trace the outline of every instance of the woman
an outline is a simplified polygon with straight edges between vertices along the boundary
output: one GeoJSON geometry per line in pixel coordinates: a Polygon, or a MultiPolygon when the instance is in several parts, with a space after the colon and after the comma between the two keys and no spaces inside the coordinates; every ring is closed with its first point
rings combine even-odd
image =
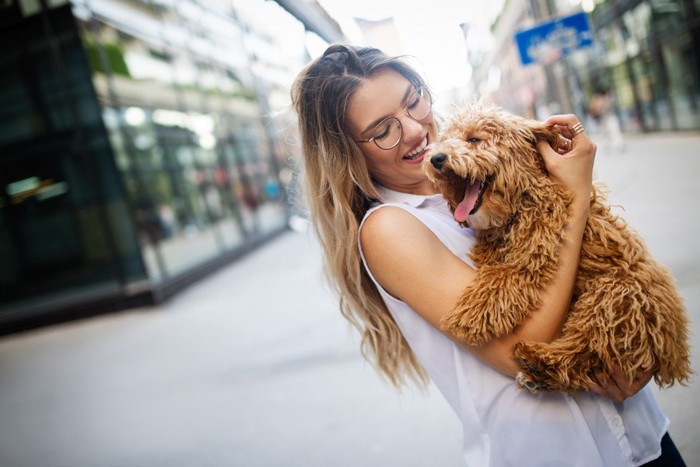
{"type": "MultiPolygon", "coordinates": [[[[595,146],[584,133],[571,133],[578,120],[573,114],[551,117],[546,123],[559,126],[572,147],[559,155],[543,142],[537,144],[552,177],[575,193],[572,218],[561,251],[559,271],[543,294],[543,306],[511,334],[479,347],[467,347],[439,330],[439,323],[474,277],[475,269],[466,256],[475,238],[454,221],[445,202],[419,168],[429,144],[437,139],[437,128],[429,92],[421,77],[408,65],[375,49],[334,45],[298,75],[291,94],[298,113],[303,146],[306,190],[313,223],[323,248],[327,274],[339,294],[342,313],[363,333],[362,352],[396,387],[406,382],[406,378],[424,382],[430,376],[459,416],[464,428],[464,454],[468,465],[481,466],[613,466],[642,465],[661,456],[660,442],[669,422],[658,407],[649,388],[642,389],[651,377],[629,384],[622,377],[607,386],[597,385],[574,397],[557,394],[533,394],[517,389],[513,379],[518,370],[510,349],[519,340],[552,341],[561,330],[572,293],[589,202],[595,146]]],[[[670,443],[664,454],[675,452],[670,443]]]]}

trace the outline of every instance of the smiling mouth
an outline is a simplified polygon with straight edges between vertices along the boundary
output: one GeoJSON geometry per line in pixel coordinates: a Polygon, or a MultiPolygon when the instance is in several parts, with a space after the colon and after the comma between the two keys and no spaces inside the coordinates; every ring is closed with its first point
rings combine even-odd
{"type": "Polygon", "coordinates": [[[408,160],[413,160],[415,159],[425,151],[428,145],[428,140],[427,135],[423,140],[418,147],[411,151],[403,157],[403,159],[408,160]]]}

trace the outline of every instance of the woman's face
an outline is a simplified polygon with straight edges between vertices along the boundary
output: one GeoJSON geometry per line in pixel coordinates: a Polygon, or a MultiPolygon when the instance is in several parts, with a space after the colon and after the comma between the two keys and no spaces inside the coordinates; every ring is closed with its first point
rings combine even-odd
{"type": "Polygon", "coordinates": [[[365,158],[371,176],[384,187],[397,191],[415,194],[433,194],[437,192],[421,170],[421,162],[427,153],[426,146],[436,140],[437,130],[432,111],[420,121],[412,119],[406,111],[409,97],[415,90],[415,86],[399,73],[391,69],[386,69],[378,72],[366,80],[350,99],[349,104],[348,117],[351,135],[355,141],[373,138],[377,124],[387,117],[395,117],[401,122],[401,136],[399,142],[393,149],[383,150],[372,141],[358,143],[365,158]]]}

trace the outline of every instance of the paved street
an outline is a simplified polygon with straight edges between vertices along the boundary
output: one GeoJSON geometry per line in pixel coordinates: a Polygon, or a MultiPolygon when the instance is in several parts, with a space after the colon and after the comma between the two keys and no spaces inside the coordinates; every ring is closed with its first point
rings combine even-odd
{"type": "MultiPolygon", "coordinates": [[[[186,290],[161,307],[138,309],[0,338],[0,467],[215,467],[416,466],[461,466],[459,422],[433,387],[425,393],[408,389],[398,396],[359,356],[357,335],[341,320],[335,301],[321,279],[319,251],[309,235],[290,232],[186,290]]],[[[596,162],[596,179],[606,181],[612,189],[610,201],[625,206],[624,218],[643,235],[655,256],[673,271],[693,321],[694,368],[700,375],[700,208],[700,134],[629,135],[625,153],[615,154],[602,144],[596,162]]],[[[659,392],[659,399],[672,422],[670,431],[690,467],[699,466],[700,381],[659,392]]]]}

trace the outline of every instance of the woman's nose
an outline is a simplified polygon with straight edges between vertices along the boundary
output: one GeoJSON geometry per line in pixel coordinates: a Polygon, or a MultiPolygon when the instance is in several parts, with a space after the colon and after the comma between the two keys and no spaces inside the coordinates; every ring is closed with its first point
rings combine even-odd
{"type": "Polygon", "coordinates": [[[402,130],[402,139],[407,142],[411,142],[415,137],[423,132],[423,125],[422,123],[411,118],[408,114],[404,114],[400,119],[402,130]]]}

